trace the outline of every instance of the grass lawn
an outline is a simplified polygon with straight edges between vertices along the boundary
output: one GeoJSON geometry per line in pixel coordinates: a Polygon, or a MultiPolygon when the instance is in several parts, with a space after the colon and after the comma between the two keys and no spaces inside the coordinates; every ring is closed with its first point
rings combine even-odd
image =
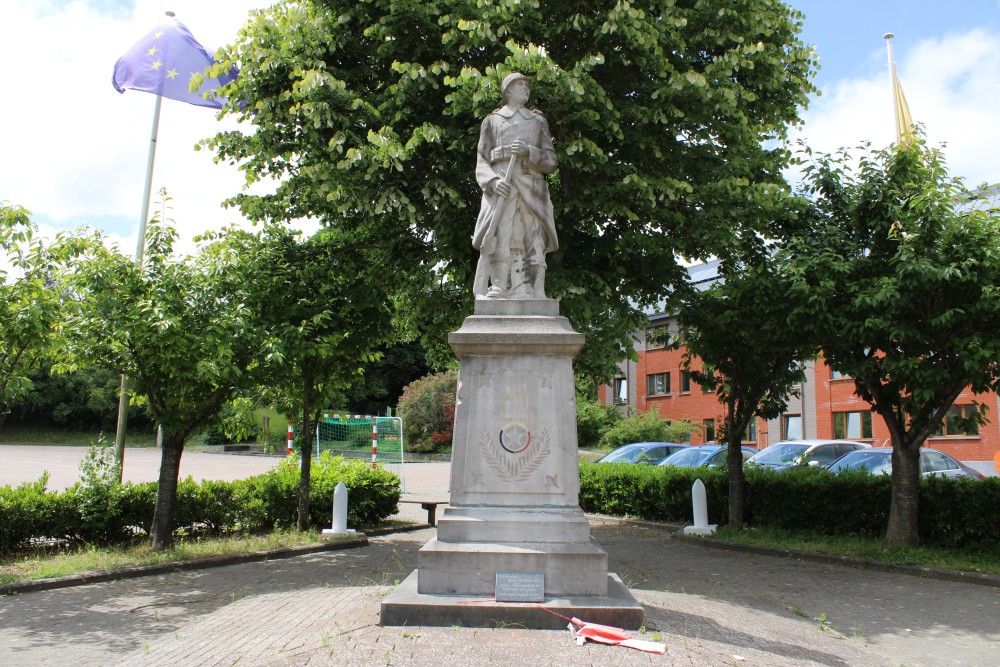
{"type": "Polygon", "coordinates": [[[237,536],[188,540],[179,539],[171,550],[155,551],[145,542],[133,546],[76,549],[55,553],[40,550],[34,554],[22,555],[13,559],[0,560],[0,583],[60,577],[98,571],[171,562],[176,562],[208,557],[247,553],[291,547],[317,545],[327,542],[318,531],[300,532],[293,530],[284,530],[258,536],[237,536]]]}

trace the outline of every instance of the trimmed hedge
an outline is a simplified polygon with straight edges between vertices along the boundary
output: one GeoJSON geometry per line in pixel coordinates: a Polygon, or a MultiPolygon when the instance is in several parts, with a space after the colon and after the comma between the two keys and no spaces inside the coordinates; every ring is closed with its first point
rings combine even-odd
{"type": "MultiPolygon", "coordinates": [[[[892,483],[887,475],[872,475],[861,472],[838,474],[807,468],[779,472],[747,468],[746,473],[746,525],[809,530],[821,533],[878,536],[884,535],[888,520],[892,483]]],[[[728,519],[728,482],[726,469],[680,468],[627,464],[582,464],[580,468],[581,481],[580,504],[585,511],[617,516],[630,516],[643,519],[687,523],[692,519],[691,486],[699,477],[706,486],[709,520],[723,525],[728,519]]],[[[922,543],[946,546],[963,546],[977,544],[1000,544],[1000,477],[981,480],[933,477],[922,480],[920,507],[920,538],[922,543]]]]}
{"type": "MultiPolygon", "coordinates": [[[[47,477],[15,487],[0,486],[0,554],[28,548],[33,540],[49,538],[62,539],[75,543],[107,545],[125,543],[147,533],[151,525],[156,494],[156,483],[114,484],[92,479],[61,492],[46,492],[47,477]]],[[[296,525],[299,472],[297,456],[281,462],[273,471],[234,482],[214,481],[196,482],[189,478],[180,482],[174,516],[175,530],[191,534],[210,534],[257,533],[296,525]]],[[[338,482],[343,481],[349,490],[348,521],[353,525],[372,525],[395,513],[400,496],[400,481],[396,475],[358,460],[346,461],[327,452],[313,462],[310,493],[311,523],[316,526],[330,525],[332,513],[332,495],[338,482]]]]}

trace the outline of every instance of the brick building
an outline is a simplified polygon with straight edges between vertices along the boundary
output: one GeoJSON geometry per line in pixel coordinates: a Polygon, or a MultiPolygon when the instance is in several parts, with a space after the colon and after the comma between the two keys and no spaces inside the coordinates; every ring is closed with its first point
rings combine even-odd
{"type": "MultiPolygon", "coordinates": [[[[689,377],[684,368],[684,350],[667,348],[665,342],[678,331],[676,319],[672,314],[661,313],[650,316],[648,326],[633,336],[638,361],[625,361],[610,385],[601,385],[599,399],[602,403],[618,405],[624,412],[629,408],[642,412],[654,408],[665,418],[689,420],[702,428],[691,435],[692,445],[715,440],[716,424],[721,423],[722,408],[713,393],[707,393],[689,377]]],[[[798,389],[798,396],[791,397],[785,413],[775,420],[757,420],[744,436],[744,443],[761,448],[785,439],[812,438],[857,439],[875,446],[890,445],[888,430],[881,418],[871,410],[871,406],[855,394],[853,379],[837,375],[821,358],[805,363],[805,381],[798,389]]],[[[946,419],[939,433],[927,440],[927,446],[946,452],[963,461],[993,461],[1000,448],[1000,397],[992,393],[975,397],[970,391],[961,393],[952,409],[952,414],[963,414],[971,408],[974,399],[988,405],[990,422],[972,432],[965,432],[954,419],[946,419]]],[[[690,268],[693,281],[709,282],[715,278],[715,263],[690,268]]]]}

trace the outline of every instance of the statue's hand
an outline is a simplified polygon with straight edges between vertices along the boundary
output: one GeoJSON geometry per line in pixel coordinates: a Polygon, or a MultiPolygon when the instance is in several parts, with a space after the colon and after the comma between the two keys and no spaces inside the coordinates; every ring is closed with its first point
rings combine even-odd
{"type": "Polygon", "coordinates": [[[494,189],[498,195],[506,198],[510,196],[511,190],[511,185],[504,181],[500,180],[495,184],[494,189]]]}
{"type": "Polygon", "coordinates": [[[522,156],[528,156],[530,153],[530,146],[520,139],[516,139],[510,147],[510,152],[515,155],[522,156]]]}

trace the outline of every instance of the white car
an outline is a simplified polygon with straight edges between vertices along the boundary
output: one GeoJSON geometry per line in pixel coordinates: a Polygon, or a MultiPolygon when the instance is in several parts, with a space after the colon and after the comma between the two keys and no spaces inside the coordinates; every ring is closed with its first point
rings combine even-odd
{"type": "Polygon", "coordinates": [[[856,450],[870,448],[869,444],[856,441],[840,440],[789,440],[770,445],[747,460],[747,465],[759,465],[775,470],[783,470],[803,466],[827,468],[842,456],[856,450]]]}

